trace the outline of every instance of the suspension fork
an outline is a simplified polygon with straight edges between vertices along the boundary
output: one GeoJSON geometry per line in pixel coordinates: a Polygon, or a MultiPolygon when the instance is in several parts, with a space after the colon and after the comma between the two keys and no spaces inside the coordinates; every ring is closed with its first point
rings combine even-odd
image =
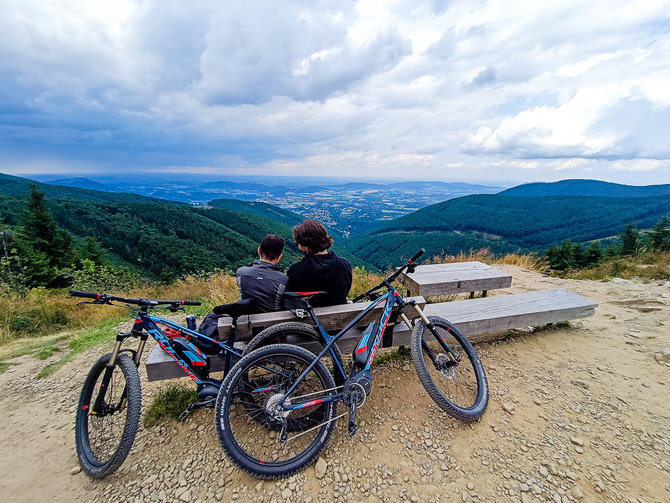
{"type": "MultiPolygon", "coordinates": [[[[139,366],[140,359],[149,334],[139,333],[134,330],[131,332],[117,334],[116,341],[108,362],[106,366],[101,384],[93,406],[90,413],[96,415],[100,413],[104,400],[107,391],[120,353],[122,344],[128,337],[135,336],[140,336],[140,343],[138,349],[135,353],[134,358],[135,365],[139,366]]],[[[118,403],[114,409],[120,409],[125,402],[127,395],[127,389],[124,387],[123,391],[118,403]]]]}

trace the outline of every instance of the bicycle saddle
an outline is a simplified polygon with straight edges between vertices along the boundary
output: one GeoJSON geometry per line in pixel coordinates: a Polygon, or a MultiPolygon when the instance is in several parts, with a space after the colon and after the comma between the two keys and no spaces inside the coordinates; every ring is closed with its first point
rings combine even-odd
{"type": "Polygon", "coordinates": [[[250,314],[256,299],[250,298],[231,303],[219,305],[213,308],[213,312],[218,315],[226,315],[230,316],[235,319],[242,315],[246,314],[250,314]]]}
{"type": "Polygon", "coordinates": [[[310,298],[314,296],[327,293],[326,291],[322,291],[300,292],[286,292],[286,291],[282,294],[287,297],[298,298],[310,298]]]}

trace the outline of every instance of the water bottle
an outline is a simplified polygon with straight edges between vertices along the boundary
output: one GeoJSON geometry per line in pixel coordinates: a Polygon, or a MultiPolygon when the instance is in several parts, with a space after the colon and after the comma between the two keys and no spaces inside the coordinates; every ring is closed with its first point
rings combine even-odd
{"type": "Polygon", "coordinates": [[[192,330],[196,330],[196,325],[197,327],[196,321],[196,317],[194,316],[188,316],[186,319],[187,327],[192,330]]]}

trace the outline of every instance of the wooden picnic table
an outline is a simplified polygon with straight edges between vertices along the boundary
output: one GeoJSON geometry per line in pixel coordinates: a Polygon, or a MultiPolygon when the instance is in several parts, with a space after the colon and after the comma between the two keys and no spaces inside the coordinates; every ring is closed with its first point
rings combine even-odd
{"type": "Polygon", "coordinates": [[[482,297],[486,297],[487,290],[511,287],[512,279],[511,275],[489,265],[478,261],[422,265],[417,266],[414,272],[410,274],[402,273],[398,279],[412,294],[426,297],[462,293],[470,293],[472,298],[475,291],[483,291],[482,297]]]}

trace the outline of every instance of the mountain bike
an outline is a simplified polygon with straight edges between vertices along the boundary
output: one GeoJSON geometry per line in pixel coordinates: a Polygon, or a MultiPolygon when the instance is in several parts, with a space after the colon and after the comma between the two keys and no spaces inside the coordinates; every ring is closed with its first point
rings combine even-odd
{"type": "MultiPolygon", "coordinates": [[[[216,401],[215,418],[217,431],[222,448],[231,460],[251,475],[264,479],[287,477],[312,465],[331,437],[337,419],[348,416],[348,431],[351,436],[357,432],[356,416],[371,391],[373,378],[371,368],[387,327],[399,319],[412,330],[410,348],[413,362],[420,381],[430,396],[447,414],[466,422],[476,421],[483,415],[488,403],[488,386],[483,366],[471,343],[452,323],[442,317],[427,317],[413,299],[405,301],[392,284],[402,272],[413,273],[422,249],[393,273],[354,300],[370,299],[370,304],[334,336],[329,335],[322,327],[310,303],[311,298],[324,292],[285,292],[289,298],[300,301],[315,325],[305,324],[304,330],[316,330],[323,347],[318,355],[293,344],[273,344],[256,349],[244,356],[224,379],[216,401]],[[379,321],[371,322],[363,332],[352,354],[352,359],[347,373],[334,343],[381,303],[383,308],[379,321]],[[404,312],[411,305],[419,315],[413,323],[404,312]],[[322,361],[328,356],[333,364],[333,376],[322,361]],[[349,410],[337,416],[337,406],[341,401],[349,410]]],[[[281,341],[280,333],[287,341],[295,331],[295,321],[274,327],[274,336],[281,341]]]]}
{"type": "Polygon", "coordinates": [[[193,409],[201,407],[213,407],[222,380],[210,377],[210,356],[217,355],[224,360],[223,375],[227,374],[234,363],[242,357],[242,352],[234,348],[236,319],[243,314],[248,314],[254,300],[244,300],[214,307],[215,314],[232,316],[233,321],[229,337],[222,342],[202,334],[195,330],[195,317],[186,318],[189,326],[185,327],[171,320],[150,314],[149,310],[166,309],[173,313],[184,310],[184,306],[197,306],[202,303],[195,301],[138,299],[115,296],[104,293],[69,291],[72,296],[93,299],[79,304],[111,305],[128,308],[136,319],[131,331],[118,333],[113,351],[99,358],[89,372],[82,389],[76,415],[75,429],[76,449],[80,464],[85,473],[94,478],[101,479],[115,472],[126,458],[134,442],[139,424],[141,403],[141,387],[138,369],[145,346],[150,335],[159,345],[197,385],[198,401],[189,405],[179,418],[183,419],[193,409]],[[128,338],[139,338],[138,349],[121,347],[128,338]]]}

